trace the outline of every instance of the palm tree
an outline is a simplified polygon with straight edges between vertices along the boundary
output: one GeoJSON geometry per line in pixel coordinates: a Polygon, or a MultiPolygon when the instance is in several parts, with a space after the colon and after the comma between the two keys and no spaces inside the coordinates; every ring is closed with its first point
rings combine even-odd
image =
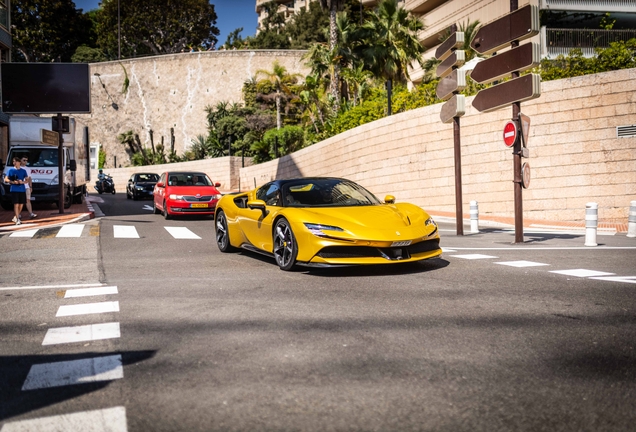
{"type": "Polygon", "coordinates": [[[284,66],[280,65],[278,61],[274,61],[272,71],[262,70],[257,70],[257,77],[261,75],[265,76],[265,80],[271,83],[276,92],[275,103],[276,101],[277,121],[277,129],[280,129],[282,124],[281,117],[281,99],[282,97],[281,93],[284,93],[289,96],[293,95],[291,88],[292,85],[296,83],[297,78],[300,74],[289,74],[284,66]]]}
{"type": "MultiPolygon", "coordinates": [[[[337,12],[341,9],[345,2],[345,0],[320,0],[320,3],[323,9],[328,9],[330,16],[329,39],[329,47],[330,51],[334,51],[338,42],[337,17],[337,12]]],[[[340,101],[338,84],[339,80],[339,69],[338,65],[335,65],[331,79],[330,86],[330,93],[335,103],[334,112],[338,112],[339,100],[340,101]]]]}
{"type": "Polygon", "coordinates": [[[362,26],[366,42],[360,49],[362,57],[369,70],[373,72],[375,76],[385,78],[389,92],[388,103],[388,114],[391,115],[391,96],[390,91],[394,80],[403,82],[409,79],[408,67],[414,60],[422,65],[421,55],[425,50],[418,40],[417,33],[425,28],[424,24],[403,8],[398,6],[396,0],[382,0],[379,4],[377,10],[371,13],[369,19],[362,26]]]}

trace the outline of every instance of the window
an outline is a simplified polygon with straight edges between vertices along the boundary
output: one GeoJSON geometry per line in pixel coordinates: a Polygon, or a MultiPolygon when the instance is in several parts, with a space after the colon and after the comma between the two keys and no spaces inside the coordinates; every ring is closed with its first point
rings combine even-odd
{"type": "Polygon", "coordinates": [[[265,201],[266,205],[280,206],[280,192],[279,187],[276,183],[271,183],[265,185],[258,190],[256,194],[258,200],[265,201]]]}

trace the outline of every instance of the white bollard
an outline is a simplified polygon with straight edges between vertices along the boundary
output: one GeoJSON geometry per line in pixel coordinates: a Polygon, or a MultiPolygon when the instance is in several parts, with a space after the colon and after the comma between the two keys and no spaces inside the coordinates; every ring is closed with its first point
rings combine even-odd
{"type": "Polygon", "coordinates": [[[479,233],[479,220],[478,202],[474,200],[470,202],[470,217],[471,229],[471,233],[479,233]]]}
{"type": "Polygon", "coordinates": [[[628,232],[627,237],[633,238],[636,237],[636,201],[631,201],[630,205],[628,221],[628,232]]]}
{"type": "Polygon", "coordinates": [[[586,205],[586,216],[585,214],[586,227],[585,246],[598,246],[596,241],[597,237],[598,217],[598,204],[594,202],[588,202],[586,205]]]}

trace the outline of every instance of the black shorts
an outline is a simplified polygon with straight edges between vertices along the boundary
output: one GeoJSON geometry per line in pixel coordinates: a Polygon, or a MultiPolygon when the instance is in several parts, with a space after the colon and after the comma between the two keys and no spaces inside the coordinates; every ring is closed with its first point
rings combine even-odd
{"type": "Polygon", "coordinates": [[[24,192],[10,192],[11,199],[13,204],[26,204],[26,193],[24,192]]]}

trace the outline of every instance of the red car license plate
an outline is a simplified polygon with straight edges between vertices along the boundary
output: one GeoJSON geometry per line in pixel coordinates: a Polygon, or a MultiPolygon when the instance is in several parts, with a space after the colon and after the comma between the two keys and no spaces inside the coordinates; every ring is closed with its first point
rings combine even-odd
{"type": "Polygon", "coordinates": [[[191,204],[191,208],[207,208],[208,206],[208,204],[206,203],[198,203],[196,204],[191,204]]]}

